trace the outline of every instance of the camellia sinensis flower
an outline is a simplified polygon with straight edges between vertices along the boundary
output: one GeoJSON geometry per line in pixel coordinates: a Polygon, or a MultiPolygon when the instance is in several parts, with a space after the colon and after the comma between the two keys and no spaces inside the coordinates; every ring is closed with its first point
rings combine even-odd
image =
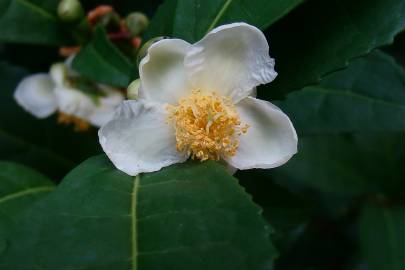
{"type": "Polygon", "coordinates": [[[289,118],[277,107],[269,102],[254,98],[255,87],[272,81],[278,75],[274,70],[274,60],[270,58],[268,44],[262,32],[253,26],[243,23],[236,23],[218,27],[210,32],[200,41],[192,45],[180,39],[165,39],[157,42],[150,46],[147,54],[141,62],[139,68],[141,84],[138,100],[124,101],[118,108],[113,119],[99,130],[99,139],[104,150],[116,167],[131,176],[139,173],[156,171],[168,165],[185,161],[190,157],[199,160],[221,160],[238,169],[261,168],[271,168],[282,165],[290,159],[297,151],[297,135],[289,118]]]}
{"type": "Polygon", "coordinates": [[[117,89],[104,85],[95,83],[76,74],[70,67],[71,58],[64,63],[59,63],[52,65],[49,74],[43,73],[31,75],[23,79],[18,85],[14,94],[17,103],[21,106],[28,112],[38,118],[45,118],[58,111],[58,122],[65,124],[73,124],[76,131],[83,131],[88,129],[92,125],[99,127],[109,121],[112,117],[115,109],[124,98],[123,94],[117,89]]]}

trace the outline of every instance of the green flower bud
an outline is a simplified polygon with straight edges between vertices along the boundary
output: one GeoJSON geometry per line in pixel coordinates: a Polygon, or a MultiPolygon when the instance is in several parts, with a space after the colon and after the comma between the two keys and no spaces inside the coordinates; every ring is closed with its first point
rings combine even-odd
{"type": "Polygon", "coordinates": [[[145,43],[144,44],[140,49],[137,55],[137,62],[138,68],[141,61],[146,55],[150,46],[156,42],[160,41],[161,40],[165,39],[168,37],[159,36],[161,37],[156,37],[152,39],[151,39],[145,43]]]}
{"type": "Polygon", "coordinates": [[[133,100],[139,99],[138,98],[139,89],[141,84],[141,83],[140,79],[137,79],[130,83],[130,84],[127,89],[127,98],[133,100]]]}
{"type": "Polygon", "coordinates": [[[58,6],[58,15],[60,19],[68,23],[78,23],[84,17],[85,13],[81,3],[79,0],[61,0],[58,6]]]}
{"type": "Polygon", "coordinates": [[[127,26],[129,30],[133,36],[137,36],[141,34],[146,28],[149,24],[149,20],[148,20],[147,16],[142,13],[138,12],[133,12],[128,15],[125,20],[127,26]]]}
{"type": "Polygon", "coordinates": [[[111,32],[119,31],[120,27],[120,20],[121,22],[120,16],[114,11],[112,11],[105,14],[99,19],[97,23],[105,27],[107,31],[108,32],[113,31],[111,32]]]}
{"type": "Polygon", "coordinates": [[[67,66],[63,63],[55,63],[51,65],[50,70],[50,75],[53,81],[58,85],[63,85],[67,84],[68,74],[68,70],[67,66]]]}

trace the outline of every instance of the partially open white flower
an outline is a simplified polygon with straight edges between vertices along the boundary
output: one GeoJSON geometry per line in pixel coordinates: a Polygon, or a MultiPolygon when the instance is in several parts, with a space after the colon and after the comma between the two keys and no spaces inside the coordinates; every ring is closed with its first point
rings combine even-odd
{"type": "Polygon", "coordinates": [[[124,98],[123,94],[117,89],[103,85],[94,83],[81,77],[70,68],[71,57],[64,63],[59,63],[52,65],[49,74],[45,73],[31,75],[25,78],[18,84],[14,96],[18,104],[31,114],[38,118],[45,118],[56,112],[59,113],[59,122],[66,123],[73,123],[78,131],[88,129],[89,123],[97,127],[101,126],[112,119],[115,108],[121,103],[124,98]]]}
{"type": "Polygon", "coordinates": [[[269,48],[265,37],[261,31],[250,25],[243,23],[235,23],[218,27],[210,32],[200,41],[192,45],[180,39],[166,39],[157,42],[150,47],[147,54],[140,64],[140,74],[141,86],[138,100],[124,101],[117,110],[113,119],[99,130],[99,139],[104,150],[116,167],[130,175],[155,171],[172,164],[184,161],[190,157],[200,160],[222,160],[239,169],[260,168],[271,168],[282,165],[290,159],[297,151],[297,135],[289,118],[278,108],[269,102],[257,99],[251,96],[255,91],[255,87],[272,81],[278,75],[274,70],[274,60],[269,57],[269,48]]]}

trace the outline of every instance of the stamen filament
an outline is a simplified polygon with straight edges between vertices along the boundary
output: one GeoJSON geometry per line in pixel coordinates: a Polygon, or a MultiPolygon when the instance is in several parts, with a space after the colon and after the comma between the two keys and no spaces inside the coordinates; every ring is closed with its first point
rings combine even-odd
{"type": "Polygon", "coordinates": [[[174,125],[177,144],[176,146],[178,151],[187,153],[194,159],[198,159],[202,161],[210,159],[217,160],[235,155],[239,146],[239,136],[247,132],[249,125],[242,125],[238,114],[235,107],[230,98],[220,96],[214,92],[207,93],[203,93],[199,90],[193,90],[191,95],[185,98],[179,99],[179,106],[168,106],[169,115],[168,120],[174,125]]]}

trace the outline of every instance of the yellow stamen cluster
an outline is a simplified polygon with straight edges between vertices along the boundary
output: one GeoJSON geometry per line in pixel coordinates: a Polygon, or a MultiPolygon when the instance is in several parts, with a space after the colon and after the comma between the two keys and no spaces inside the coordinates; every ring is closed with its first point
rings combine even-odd
{"type": "Polygon", "coordinates": [[[218,160],[221,158],[233,156],[236,154],[239,144],[239,136],[247,131],[249,125],[241,125],[240,118],[233,103],[230,98],[220,96],[213,92],[209,93],[203,93],[199,90],[194,90],[190,96],[180,99],[178,106],[168,105],[169,117],[169,122],[174,124],[178,151],[188,153],[193,159],[206,160],[218,160]]]}
{"type": "Polygon", "coordinates": [[[59,112],[58,115],[58,120],[57,118],[58,123],[66,125],[73,124],[74,126],[74,131],[79,132],[83,132],[89,130],[90,126],[89,122],[87,122],[87,121],[75,116],[66,114],[61,112],[59,112]]]}

